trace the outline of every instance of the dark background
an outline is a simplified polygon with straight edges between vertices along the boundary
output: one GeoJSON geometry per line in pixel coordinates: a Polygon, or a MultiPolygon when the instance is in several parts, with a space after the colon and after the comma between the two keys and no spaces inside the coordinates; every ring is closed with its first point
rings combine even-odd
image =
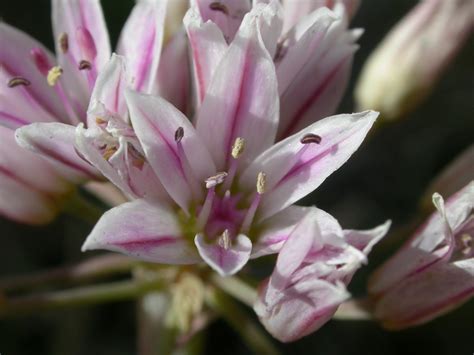
{"type": "MultiPolygon", "coordinates": [[[[472,37],[427,101],[404,120],[378,130],[362,146],[349,162],[302,203],[315,204],[336,216],[345,228],[369,228],[391,217],[396,228],[410,222],[417,213],[420,198],[432,178],[459,153],[473,142],[474,133],[473,106],[473,71],[474,45],[472,37]]],[[[0,353],[4,355],[29,354],[135,354],[135,321],[133,301],[113,304],[50,312],[16,319],[0,320],[0,353]]],[[[332,321],[314,334],[298,342],[280,347],[288,354],[388,354],[470,355],[473,351],[474,305],[472,301],[459,309],[426,325],[404,331],[388,333],[372,322],[350,322],[332,321]]],[[[32,228],[0,219],[0,276],[19,274],[75,262],[87,256],[80,253],[80,246],[92,225],[65,215],[49,226],[32,228]]],[[[362,64],[371,51],[403,14],[417,2],[412,0],[364,0],[352,26],[365,28],[365,33],[360,41],[361,48],[356,56],[353,76],[357,77],[362,64]]],[[[7,22],[27,32],[52,48],[49,0],[2,0],[0,4],[0,16],[7,22]]],[[[237,336],[224,322],[219,321],[210,326],[205,354],[247,354],[248,351],[237,336]]],[[[132,0],[104,0],[102,2],[112,41],[116,41],[121,27],[133,5],[132,0]]],[[[399,240],[388,241],[376,248],[369,266],[359,272],[349,289],[356,295],[363,293],[367,274],[388,254],[387,245],[398,244],[399,240]]],[[[352,94],[353,80],[339,112],[352,112],[352,94]]]]}

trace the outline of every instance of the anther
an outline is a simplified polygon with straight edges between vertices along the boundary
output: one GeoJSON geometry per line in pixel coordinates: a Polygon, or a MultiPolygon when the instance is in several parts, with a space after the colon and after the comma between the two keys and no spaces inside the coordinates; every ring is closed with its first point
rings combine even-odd
{"type": "Polygon", "coordinates": [[[226,15],[230,14],[229,13],[227,6],[217,1],[216,1],[209,4],[209,8],[214,11],[218,11],[223,13],[226,15]]]}
{"type": "Polygon", "coordinates": [[[13,88],[17,86],[28,86],[32,83],[30,81],[25,78],[18,76],[12,78],[8,81],[7,85],[9,88],[13,88]]]}
{"type": "Polygon", "coordinates": [[[231,154],[234,159],[236,159],[240,157],[244,150],[245,146],[245,141],[243,138],[239,137],[237,137],[232,147],[232,151],[231,154]]]}
{"type": "Polygon", "coordinates": [[[266,185],[266,174],[262,172],[259,172],[257,178],[257,182],[256,184],[257,192],[260,196],[261,195],[264,193],[265,193],[266,185]]]}
{"type": "Polygon", "coordinates": [[[85,60],[81,60],[78,66],[78,69],[81,70],[91,70],[92,66],[92,65],[89,61],[85,60]]]}
{"type": "Polygon", "coordinates": [[[210,177],[205,180],[207,190],[214,187],[222,183],[228,175],[228,173],[226,172],[220,172],[215,175],[210,177]]]}
{"type": "Polygon", "coordinates": [[[46,54],[45,53],[41,48],[34,48],[30,51],[30,55],[31,55],[36,66],[36,67],[42,75],[47,76],[48,72],[51,67],[51,65],[46,54]]]}
{"type": "Polygon", "coordinates": [[[95,122],[99,125],[106,124],[107,122],[104,118],[100,117],[96,117],[95,122]]]}
{"type": "Polygon", "coordinates": [[[184,136],[184,131],[183,127],[178,127],[178,128],[175,132],[175,136],[174,138],[176,143],[182,142],[181,141],[184,136]]]}
{"type": "Polygon", "coordinates": [[[319,144],[321,143],[322,139],[319,135],[313,134],[309,133],[311,134],[306,134],[305,136],[301,138],[300,142],[303,144],[310,144],[314,143],[319,144]]]}
{"type": "Polygon", "coordinates": [[[55,86],[56,84],[63,72],[63,69],[59,66],[53,66],[49,71],[47,75],[47,83],[51,86],[55,86]]]}
{"type": "Polygon", "coordinates": [[[231,246],[231,241],[228,229],[225,229],[223,233],[219,238],[218,242],[219,246],[220,246],[226,250],[228,250],[231,246]]]}
{"type": "Polygon", "coordinates": [[[466,233],[461,236],[461,243],[463,244],[463,248],[462,252],[464,255],[468,255],[471,253],[472,249],[472,244],[473,240],[472,236],[466,233]]]}
{"type": "Polygon", "coordinates": [[[64,32],[60,34],[58,38],[59,47],[62,53],[65,54],[68,52],[69,46],[68,36],[67,33],[64,32]]]}

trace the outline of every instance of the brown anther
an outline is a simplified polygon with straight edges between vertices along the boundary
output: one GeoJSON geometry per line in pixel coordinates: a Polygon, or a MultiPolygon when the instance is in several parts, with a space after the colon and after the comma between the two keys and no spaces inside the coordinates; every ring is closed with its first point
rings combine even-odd
{"type": "Polygon", "coordinates": [[[216,1],[209,4],[209,8],[214,11],[219,11],[225,14],[225,15],[229,15],[229,12],[227,6],[217,1],[216,1]]]}
{"type": "Polygon", "coordinates": [[[81,70],[90,70],[92,68],[92,64],[89,61],[85,60],[81,60],[79,63],[78,69],[81,70]]]}
{"type": "Polygon", "coordinates": [[[313,134],[309,133],[311,134],[307,134],[299,141],[303,144],[310,144],[314,143],[319,144],[321,143],[322,139],[319,135],[313,134]]]}
{"type": "Polygon", "coordinates": [[[96,123],[100,125],[103,124],[107,123],[107,121],[101,117],[96,117],[95,122],[96,120],[96,123]]]}
{"type": "Polygon", "coordinates": [[[210,177],[205,180],[206,188],[210,189],[210,188],[214,187],[219,184],[220,184],[224,181],[228,174],[227,172],[220,172],[215,175],[210,177]]]}
{"type": "Polygon", "coordinates": [[[175,132],[175,142],[178,143],[181,141],[184,136],[184,131],[183,127],[180,126],[175,132]]]}
{"type": "Polygon", "coordinates": [[[117,150],[117,148],[112,146],[113,147],[110,147],[106,148],[102,155],[104,159],[108,161],[115,153],[117,150]]]}
{"type": "Polygon", "coordinates": [[[64,54],[68,52],[69,46],[68,37],[67,33],[64,32],[60,34],[58,38],[59,47],[62,53],[64,54]]]}
{"type": "Polygon", "coordinates": [[[7,85],[9,88],[13,88],[17,86],[28,86],[32,83],[30,81],[22,77],[18,76],[12,78],[8,81],[7,85]]]}

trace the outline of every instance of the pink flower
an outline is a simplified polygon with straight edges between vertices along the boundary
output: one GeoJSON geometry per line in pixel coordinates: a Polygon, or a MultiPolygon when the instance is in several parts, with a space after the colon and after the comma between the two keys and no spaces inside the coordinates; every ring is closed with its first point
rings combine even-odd
{"type": "Polygon", "coordinates": [[[269,13],[255,7],[244,18],[233,40],[227,48],[209,83],[193,124],[186,116],[163,98],[141,94],[129,89],[121,90],[126,73],[122,60],[118,56],[112,59],[103,80],[99,77],[89,112],[89,129],[78,126],[76,140],[79,153],[134,200],[121,205],[105,213],[86,240],[82,250],[108,249],[156,263],[192,264],[204,261],[222,275],[235,274],[246,264],[250,257],[277,252],[283,243],[288,230],[292,229],[306,213],[306,209],[291,205],[315,189],[356,151],[378,115],[370,111],[326,118],[275,144],[279,118],[279,97],[275,67],[265,45],[267,39],[260,25],[269,13]],[[124,124],[129,118],[132,125],[124,124]]]}
{"type": "MultiPolygon", "coordinates": [[[[342,5],[335,6],[334,11],[316,5],[307,10],[306,16],[300,16],[282,31],[283,26],[287,24],[286,17],[293,7],[287,4],[283,9],[277,0],[271,1],[254,1],[252,13],[260,13],[259,24],[263,41],[275,64],[280,100],[280,122],[277,136],[278,140],[285,138],[312,123],[334,113],[343,95],[350,73],[354,53],[358,47],[355,42],[362,32],[361,30],[347,30],[348,23],[346,13],[342,5]]],[[[218,5],[210,0],[193,0],[193,5],[184,18],[184,22],[188,35],[193,58],[194,79],[196,91],[196,101],[199,106],[202,102],[208,86],[228,46],[232,41],[243,16],[250,8],[249,1],[220,1],[218,5]]]]}
{"type": "Polygon", "coordinates": [[[438,209],[404,246],[391,258],[382,265],[372,276],[368,289],[375,299],[375,316],[382,322],[385,327],[392,329],[399,329],[421,324],[426,322],[457,307],[474,296],[474,249],[473,245],[474,225],[474,182],[472,182],[448,199],[445,206],[442,197],[438,194],[433,194],[433,202],[438,209]]]}
{"type": "Polygon", "coordinates": [[[274,337],[284,342],[294,341],[318,329],[328,321],[336,311],[339,305],[350,296],[345,287],[350,281],[356,270],[366,261],[366,257],[375,243],[385,235],[390,225],[390,221],[372,230],[364,231],[343,230],[335,219],[328,214],[316,208],[308,208],[308,212],[288,234],[289,234],[281,249],[272,275],[260,285],[258,299],[254,306],[255,311],[266,328],[274,337]]]}
{"type": "MultiPolygon", "coordinates": [[[[23,161],[25,169],[17,171],[10,167],[1,167],[0,180],[1,187],[11,186],[11,176],[18,176],[15,195],[23,197],[14,204],[26,213],[20,214],[6,204],[0,209],[0,213],[24,222],[35,223],[48,222],[56,213],[51,209],[52,203],[28,193],[32,187],[25,183],[29,178],[20,179],[25,174],[37,174],[38,170],[47,171],[52,185],[62,186],[67,182],[71,184],[102,178],[99,172],[77,155],[72,144],[75,135],[74,126],[86,120],[86,111],[97,77],[108,61],[111,54],[108,34],[99,1],[95,0],[88,1],[76,0],[66,1],[52,0],[52,19],[56,50],[56,58],[42,45],[26,34],[4,23],[0,23],[0,37],[2,43],[9,43],[0,49],[0,75],[4,84],[0,90],[0,125],[13,130],[18,128],[17,137],[19,144],[46,157],[50,162],[35,158],[23,150],[2,146],[2,155],[9,156],[15,152],[15,159],[23,161]],[[28,214],[29,205],[44,206],[43,219],[38,213],[28,214]],[[34,160],[32,170],[28,170],[28,162],[34,160]]],[[[133,80],[132,87],[139,91],[163,95],[180,107],[187,107],[187,101],[183,87],[188,87],[186,71],[180,68],[181,75],[170,80],[168,73],[171,67],[177,73],[177,62],[186,62],[187,55],[184,31],[174,33],[162,51],[163,43],[164,18],[167,8],[167,1],[141,0],[136,5],[121,34],[117,51],[127,57],[129,74],[133,80]]],[[[45,189],[37,185],[39,194],[48,194],[54,200],[62,200],[71,188],[45,189]]],[[[4,136],[13,136],[13,132],[2,131],[4,136]]]]}

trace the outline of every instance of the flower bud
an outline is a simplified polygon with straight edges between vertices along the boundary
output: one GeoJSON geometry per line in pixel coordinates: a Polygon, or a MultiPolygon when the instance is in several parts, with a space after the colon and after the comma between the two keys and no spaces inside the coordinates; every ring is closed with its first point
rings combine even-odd
{"type": "Polygon", "coordinates": [[[387,36],[371,55],[367,61],[363,69],[357,85],[355,94],[357,103],[360,108],[370,108],[381,112],[381,116],[388,120],[395,120],[416,107],[427,95],[467,38],[473,28],[474,14],[474,8],[471,0],[426,0],[420,2],[387,36]]]}

